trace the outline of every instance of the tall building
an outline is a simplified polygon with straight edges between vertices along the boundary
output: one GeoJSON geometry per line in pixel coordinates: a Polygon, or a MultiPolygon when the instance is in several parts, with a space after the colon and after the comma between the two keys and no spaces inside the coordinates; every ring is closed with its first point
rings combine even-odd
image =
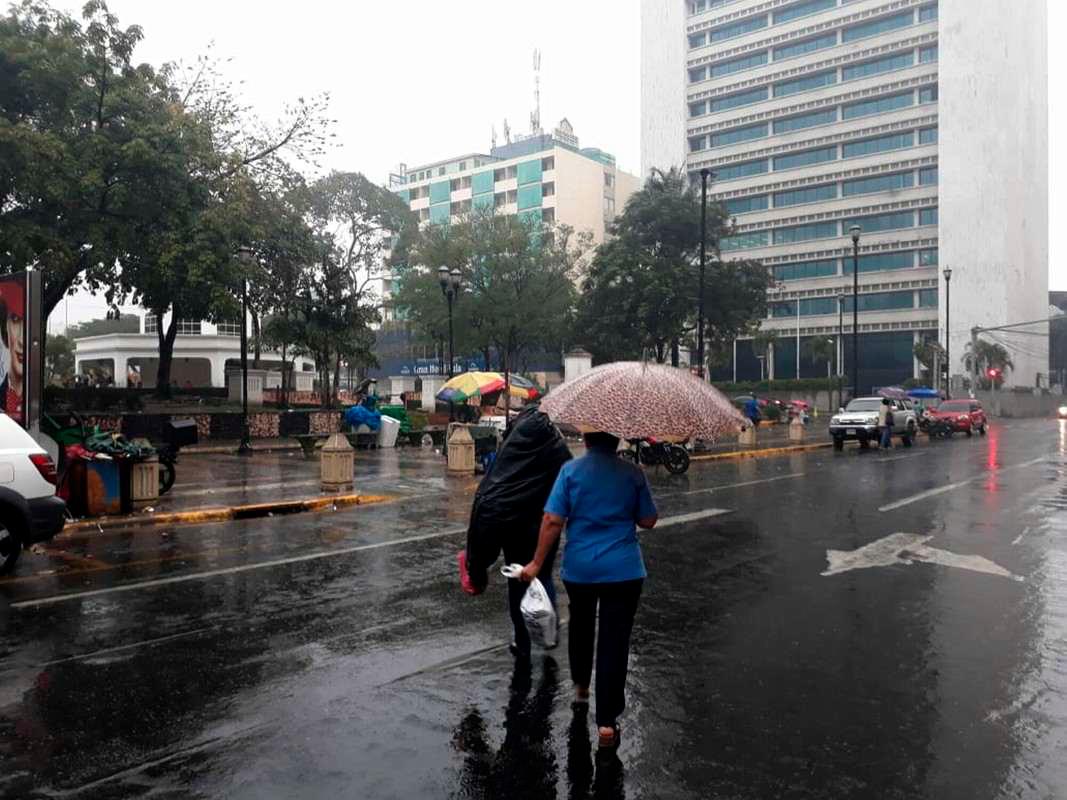
{"type": "MultiPolygon", "coordinates": [[[[404,166],[390,179],[390,187],[407,202],[422,224],[446,223],[478,209],[495,208],[498,213],[535,221],[568,225],[577,232],[590,232],[595,243],[603,242],[608,227],[640,184],[637,176],[619,170],[612,155],[595,147],[582,148],[569,122],[565,118],[551,135],[537,132],[491,148],[489,153],[472,153],[412,168],[404,166]]],[[[396,276],[385,275],[380,286],[385,320],[395,318],[390,304],[396,276]]]]}
{"type": "MultiPolygon", "coordinates": [[[[758,361],[751,340],[737,342],[732,362],[719,369],[718,378],[756,379],[764,366],[777,379],[826,376],[827,365],[807,359],[806,339],[833,339],[847,372],[852,362],[853,251],[849,228],[859,225],[859,344],[861,392],[919,375],[913,346],[925,339],[946,342],[946,268],[951,268],[950,360],[953,375],[960,375],[972,326],[990,327],[1047,318],[1047,9],[1041,0],[1011,6],[984,0],[828,0],[642,0],[642,170],[683,165],[696,183],[704,167],[714,173],[710,193],[736,217],[736,235],[721,243],[724,257],[760,259],[777,279],[764,327],[779,334],[765,365],[758,361]]],[[[1036,336],[1014,348],[1012,383],[1029,386],[1047,378],[1048,344],[1036,336]]]]}

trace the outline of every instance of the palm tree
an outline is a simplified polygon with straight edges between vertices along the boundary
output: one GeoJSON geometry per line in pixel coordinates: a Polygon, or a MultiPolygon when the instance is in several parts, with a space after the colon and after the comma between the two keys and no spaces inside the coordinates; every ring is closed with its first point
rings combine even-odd
{"type": "MultiPolygon", "coordinates": [[[[1005,347],[999,344],[978,339],[968,344],[963,360],[966,368],[972,373],[983,374],[992,369],[999,370],[1001,377],[1006,371],[1014,370],[1014,365],[1009,352],[1005,347]]],[[[1002,376],[1000,382],[1004,382],[1002,376]]]]}

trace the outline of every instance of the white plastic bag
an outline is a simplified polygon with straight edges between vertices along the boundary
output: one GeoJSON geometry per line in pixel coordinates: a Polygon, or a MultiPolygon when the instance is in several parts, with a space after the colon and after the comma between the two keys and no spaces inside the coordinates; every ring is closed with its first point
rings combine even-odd
{"type": "MultiPolygon", "coordinates": [[[[542,582],[536,578],[531,581],[519,606],[532,642],[532,643],[546,649],[554,648],[557,643],[558,629],[556,612],[542,582]]],[[[519,578],[524,566],[517,564],[510,564],[502,567],[500,572],[507,578],[519,578]]]]}

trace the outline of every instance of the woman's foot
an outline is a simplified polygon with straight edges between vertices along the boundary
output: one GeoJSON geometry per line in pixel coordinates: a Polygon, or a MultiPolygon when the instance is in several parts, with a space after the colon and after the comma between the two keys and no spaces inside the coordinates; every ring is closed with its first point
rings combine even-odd
{"type": "Polygon", "coordinates": [[[617,723],[612,726],[598,726],[598,745],[600,749],[613,749],[618,747],[621,739],[621,731],[620,727],[617,723]]]}

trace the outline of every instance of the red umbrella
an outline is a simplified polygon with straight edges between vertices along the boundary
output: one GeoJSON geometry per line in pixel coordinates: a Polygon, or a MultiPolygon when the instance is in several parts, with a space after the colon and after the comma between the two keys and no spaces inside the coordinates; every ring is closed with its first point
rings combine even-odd
{"type": "Polygon", "coordinates": [[[626,439],[653,438],[670,441],[682,441],[690,439],[714,440],[728,434],[736,434],[746,422],[727,397],[709,384],[681,369],[662,365],[637,362],[618,362],[600,366],[554,390],[546,396],[540,407],[556,422],[568,424],[584,432],[601,431],[626,439]]]}

